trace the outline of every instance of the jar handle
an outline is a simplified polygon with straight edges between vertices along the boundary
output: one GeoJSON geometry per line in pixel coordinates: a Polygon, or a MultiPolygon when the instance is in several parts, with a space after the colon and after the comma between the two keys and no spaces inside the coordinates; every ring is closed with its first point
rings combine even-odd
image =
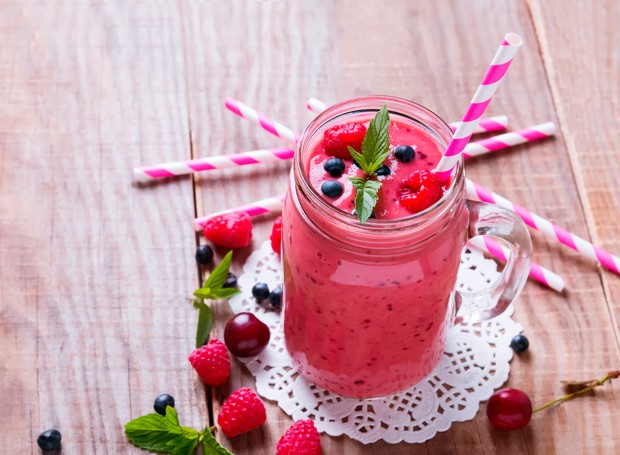
{"type": "Polygon", "coordinates": [[[519,295],[527,279],[530,268],[532,247],[529,233],[523,221],[514,213],[494,205],[473,201],[468,201],[469,215],[469,237],[482,236],[489,236],[499,244],[508,248],[511,253],[498,281],[489,289],[479,292],[471,292],[460,290],[455,290],[455,295],[458,312],[456,322],[463,322],[474,323],[490,319],[503,313],[506,309],[519,295]]]}

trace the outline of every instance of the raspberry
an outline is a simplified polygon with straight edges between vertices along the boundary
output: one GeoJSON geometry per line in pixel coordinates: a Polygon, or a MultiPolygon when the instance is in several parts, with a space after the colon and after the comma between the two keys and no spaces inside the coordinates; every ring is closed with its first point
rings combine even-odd
{"type": "Polygon", "coordinates": [[[242,212],[233,212],[226,214],[215,216],[204,223],[203,228],[205,237],[212,242],[217,245],[228,248],[241,248],[250,244],[252,236],[252,224],[250,216],[246,213],[242,212]]]}
{"type": "Polygon", "coordinates": [[[443,191],[439,182],[433,173],[427,170],[414,171],[414,172],[403,181],[400,192],[400,201],[403,206],[414,213],[420,212],[430,207],[442,197],[443,191]]]}
{"type": "Polygon", "coordinates": [[[281,247],[282,225],[282,218],[280,215],[274,222],[270,238],[271,244],[273,251],[277,253],[277,254],[281,254],[281,247]]]}
{"type": "Polygon", "coordinates": [[[240,388],[232,393],[224,403],[218,418],[218,424],[227,437],[231,438],[257,428],[266,421],[266,412],[265,407],[262,401],[252,389],[248,388],[240,388]]]}
{"type": "Polygon", "coordinates": [[[189,361],[200,377],[205,384],[213,386],[223,385],[229,379],[230,373],[230,360],[226,346],[219,339],[212,339],[209,343],[197,349],[190,354],[189,361]]]}
{"type": "Polygon", "coordinates": [[[335,126],[325,131],[323,139],[323,145],[326,153],[331,156],[343,159],[352,159],[351,155],[347,147],[350,146],[360,153],[362,144],[367,131],[366,127],[362,124],[356,123],[348,123],[335,126]]]}
{"type": "Polygon", "coordinates": [[[300,420],[292,425],[286,432],[278,442],[276,455],[321,455],[322,453],[319,434],[312,420],[300,420]]]}

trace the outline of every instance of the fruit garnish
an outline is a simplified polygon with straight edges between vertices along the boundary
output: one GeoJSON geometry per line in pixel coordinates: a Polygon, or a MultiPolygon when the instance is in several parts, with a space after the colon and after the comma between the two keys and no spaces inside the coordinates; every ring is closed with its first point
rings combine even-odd
{"type": "Polygon", "coordinates": [[[371,215],[378,199],[378,192],[381,186],[381,182],[372,179],[373,174],[380,168],[389,153],[389,127],[390,121],[387,106],[383,106],[371,121],[360,148],[348,147],[350,154],[361,169],[366,174],[364,178],[360,177],[350,177],[350,180],[357,191],[355,200],[357,217],[361,223],[365,223],[371,215]],[[357,151],[361,149],[361,153],[357,151]]]}
{"type": "Polygon", "coordinates": [[[252,288],[252,294],[253,296],[256,300],[258,302],[262,301],[268,298],[270,293],[270,290],[267,283],[260,282],[255,284],[252,288]]]}
{"type": "MultiPolygon", "coordinates": [[[[332,176],[336,178],[341,176],[345,169],[345,165],[344,161],[338,158],[331,158],[326,160],[323,166],[324,170],[332,176]]],[[[346,151],[348,154],[348,149],[346,151]]]]}
{"type": "Polygon", "coordinates": [[[425,170],[418,170],[413,172],[402,182],[400,194],[400,203],[406,208],[413,213],[418,213],[428,208],[438,201],[443,196],[443,191],[440,182],[431,171],[425,170]]]}
{"type": "Polygon", "coordinates": [[[516,354],[517,353],[521,353],[525,351],[529,348],[529,340],[524,335],[520,334],[514,337],[511,341],[510,346],[516,354]]]}
{"type": "Polygon", "coordinates": [[[282,296],[283,291],[281,286],[277,286],[277,287],[273,289],[270,293],[268,297],[271,305],[274,309],[279,310],[281,306],[282,296]]]}
{"type": "Polygon", "coordinates": [[[341,183],[337,181],[328,180],[322,183],[321,188],[322,193],[326,196],[333,199],[340,197],[343,193],[344,189],[341,183]]]}
{"type": "Polygon", "coordinates": [[[323,144],[325,152],[333,157],[344,159],[351,158],[347,147],[352,147],[357,150],[361,149],[367,130],[363,124],[355,123],[348,123],[335,126],[325,131],[323,137],[323,144]]]}
{"type": "Polygon", "coordinates": [[[39,435],[37,439],[37,443],[43,452],[48,452],[57,451],[60,449],[62,436],[58,430],[54,429],[50,429],[43,432],[39,435]]]}
{"type": "Polygon", "coordinates": [[[214,253],[211,247],[207,245],[199,245],[196,250],[195,257],[196,262],[203,265],[210,265],[213,260],[214,253]]]}
{"type": "Polygon", "coordinates": [[[275,220],[272,229],[272,231],[270,236],[270,240],[273,251],[277,253],[278,255],[281,254],[281,248],[282,226],[282,216],[278,216],[275,220]]]}
{"type": "Polygon", "coordinates": [[[223,247],[235,249],[244,247],[250,244],[252,237],[252,225],[251,218],[246,212],[231,212],[213,217],[207,220],[203,225],[203,231],[206,238],[215,244],[223,247]]]}
{"type": "Polygon", "coordinates": [[[321,455],[322,452],[319,434],[315,426],[313,421],[308,419],[295,422],[285,433],[277,443],[276,455],[321,455]]]}
{"type": "Polygon", "coordinates": [[[408,145],[398,145],[394,150],[394,154],[397,160],[405,163],[409,162],[413,160],[415,156],[415,149],[408,145]]]}
{"type": "Polygon", "coordinates": [[[500,390],[494,393],[490,398],[487,404],[486,414],[488,418],[495,429],[507,431],[519,429],[525,427],[530,421],[532,414],[532,407],[531,402],[526,393],[518,389],[511,388],[500,390]]]}
{"type": "Polygon", "coordinates": [[[226,347],[219,339],[211,339],[209,343],[193,351],[190,355],[188,359],[192,366],[205,384],[213,386],[218,386],[223,384],[229,379],[231,366],[230,361],[226,347]]]}
{"type": "Polygon", "coordinates": [[[249,388],[242,388],[233,392],[224,403],[217,419],[219,425],[226,436],[231,438],[255,429],[262,425],[266,420],[266,412],[264,404],[255,392],[249,388]]]}
{"type": "Polygon", "coordinates": [[[166,408],[168,406],[175,408],[175,398],[168,394],[159,394],[154,401],[154,409],[159,415],[165,416],[166,408]]]}
{"type": "Polygon", "coordinates": [[[132,420],[125,425],[125,434],[130,442],[141,449],[171,454],[192,454],[198,445],[203,442],[203,454],[234,455],[215,439],[212,432],[214,429],[206,427],[201,431],[188,427],[180,427],[176,410],[168,405],[163,416],[157,413],[148,414],[132,420]]]}
{"type": "Polygon", "coordinates": [[[226,346],[232,354],[238,357],[250,357],[260,354],[265,348],[269,342],[270,336],[270,332],[269,327],[257,318],[254,314],[247,312],[243,312],[237,314],[230,319],[225,326],[224,335],[226,346]]]}
{"type": "Polygon", "coordinates": [[[235,274],[231,272],[229,272],[223,285],[223,288],[236,288],[237,286],[237,278],[235,274]]]}

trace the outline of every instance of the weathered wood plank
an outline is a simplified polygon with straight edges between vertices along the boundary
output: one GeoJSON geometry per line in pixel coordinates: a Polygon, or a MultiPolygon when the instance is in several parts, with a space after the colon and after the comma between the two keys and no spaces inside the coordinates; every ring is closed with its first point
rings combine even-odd
{"type": "Polygon", "coordinates": [[[127,444],[122,425],[132,418],[151,411],[154,397],[164,391],[174,394],[183,423],[203,426],[207,419],[202,387],[195,379],[186,358],[193,347],[195,316],[186,298],[197,282],[193,258],[194,242],[190,222],[194,211],[191,186],[188,178],[147,188],[132,187],[130,170],[133,165],[190,155],[179,12],[171,2],[50,2],[34,1],[3,3],[0,24],[0,224],[0,387],[6,399],[1,419],[0,453],[40,453],[35,441],[41,430],[54,426],[63,432],[63,453],[143,453],[127,444]]]}

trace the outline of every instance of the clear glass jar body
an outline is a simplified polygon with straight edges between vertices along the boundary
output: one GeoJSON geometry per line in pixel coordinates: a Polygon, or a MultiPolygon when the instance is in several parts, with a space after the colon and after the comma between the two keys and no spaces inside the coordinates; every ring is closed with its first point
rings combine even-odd
{"type": "MultiPolygon", "coordinates": [[[[447,332],[455,320],[454,290],[462,249],[469,234],[501,232],[500,237],[516,223],[520,238],[527,237],[522,249],[513,249],[514,257],[522,259],[518,267],[506,266],[510,270],[496,294],[499,311],[515,298],[525,281],[524,260],[529,265],[528,236],[525,227],[511,216],[492,210],[483,212],[491,215],[479,232],[468,228],[481,223],[478,219],[472,220],[466,201],[462,161],[457,165],[448,188],[440,201],[423,212],[396,220],[372,219],[361,225],[356,217],[340,210],[327,201],[311,186],[307,176],[307,168],[313,146],[327,128],[377,111],[384,105],[388,106],[391,119],[414,125],[422,133],[430,136],[445,149],[452,133],[448,125],[426,108],[402,99],[378,96],[351,100],[335,105],[317,117],[305,130],[298,144],[283,212],[282,256],[284,275],[284,332],[286,347],[301,375],[326,389],[345,396],[364,398],[381,397],[403,390],[419,382],[433,370],[442,356],[447,332]]],[[[478,319],[491,317],[499,312],[494,309],[478,319]]]]}

